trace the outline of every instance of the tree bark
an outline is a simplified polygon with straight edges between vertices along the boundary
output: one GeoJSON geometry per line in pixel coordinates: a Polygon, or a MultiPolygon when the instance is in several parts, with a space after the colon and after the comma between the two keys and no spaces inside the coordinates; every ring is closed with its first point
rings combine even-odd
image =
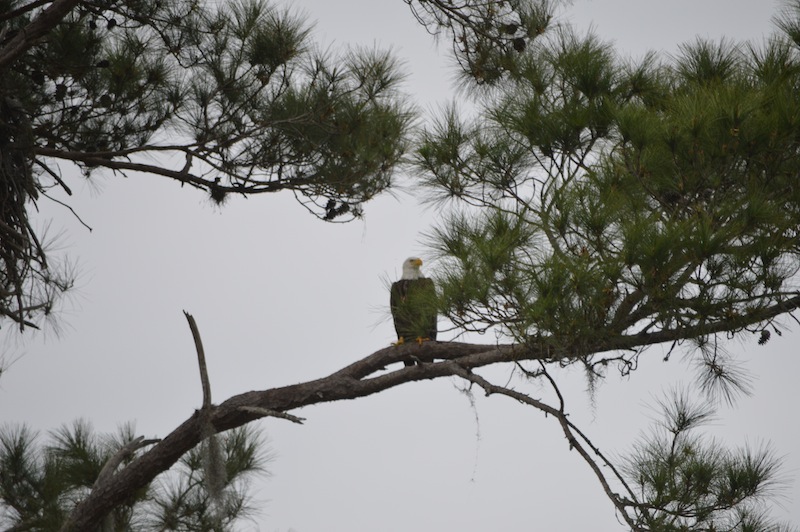
{"type": "MultiPolygon", "coordinates": [[[[132,492],[145,486],[159,474],[166,471],[186,453],[200,443],[207,433],[203,429],[205,415],[217,432],[238,427],[262,417],[266,411],[285,412],[305,406],[368,396],[410,382],[453,376],[463,376],[465,371],[498,363],[531,360],[551,361],[574,357],[570,345],[556,345],[552,340],[543,339],[526,344],[484,345],[450,342],[425,342],[421,345],[409,344],[384,348],[324,378],[293,385],[260,391],[252,391],[234,396],[217,406],[211,405],[208,414],[197,411],[161,441],[95,489],[75,508],[60,532],[93,530],[108,512],[127,498],[132,492]],[[395,364],[413,358],[429,362],[377,374],[391,364],[395,364]]],[[[595,340],[591,346],[581,345],[582,355],[612,351],[641,349],[654,344],[679,341],[727,331],[736,331],[771,319],[800,307],[800,295],[765,308],[727,321],[637,335],[617,335],[595,340]]]]}
{"type": "Polygon", "coordinates": [[[78,4],[80,0],[54,0],[52,4],[41,12],[37,17],[10,39],[0,50],[0,72],[33,46],[41,38],[46,35],[78,4]]]}

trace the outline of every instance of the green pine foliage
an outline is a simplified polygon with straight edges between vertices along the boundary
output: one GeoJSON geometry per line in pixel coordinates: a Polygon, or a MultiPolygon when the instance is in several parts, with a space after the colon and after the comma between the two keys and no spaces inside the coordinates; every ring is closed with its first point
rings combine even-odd
{"type": "MultiPolygon", "coordinates": [[[[260,0],[240,0],[230,3],[207,3],[190,0],[142,0],[123,2],[102,0],[81,2],[47,32],[46,38],[25,42],[25,51],[5,61],[8,48],[0,46],[0,259],[0,315],[22,327],[35,325],[52,311],[59,294],[72,288],[73,273],[48,258],[48,241],[31,229],[27,209],[60,189],[70,196],[75,164],[89,180],[98,171],[119,173],[148,172],[203,191],[217,204],[229,197],[290,190],[312,214],[329,221],[345,221],[361,216],[363,204],[391,186],[394,171],[406,149],[412,111],[398,87],[403,78],[396,60],[388,53],[375,50],[356,50],[336,56],[319,52],[309,40],[309,25],[299,16],[260,0]]],[[[24,28],[37,19],[46,5],[39,2],[0,1],[1,45],[25,35],[24,28]]]]}
{"type": "Polygon", "coordinates": [[[255,511],[248,489],[252,478],[258,474],[265,475],[264,464],[271,458],[265,454],[265,444],[252,429],[243,427],[205,440],[202,444],[185,455],[174,469],[174,474],[158,478],[153,488],[154,498],[146,507],[149,511],[142,530],[187,531],[199,532],[232,530],[235,522],[252,515],[255,511]],[[219,473],[212,473],[207,461],[218,459],[224,472],[219,479],[208,478],[219,473]],[[209,457],[210,452],[219,453],[216,458],[209,457]],[[216,451],[210,451],[216,446],[216,451]],[[216,485],[220,480],[222,485],[216,485]]]}
{"type": "Polygon", "coordinates": [[[638,441],[623,467],[632,491],[647,504],[631,504],[635,508],[637,525],[641,530],[664,531],[699,531],[704,530],[767,531],[789,530],[771,521],[768,516],[766,501],[775,496],[779,487],[779,468],[781,462],[767,447],[730,450],[718,441],[698,434],[696,430],[713,420],[714,412],[711,407],[694,405],[685,391],[673,393],[660,403],[663,418],[652,432],[638,441]]]}
{"type": "MultiPolygon", "coordinates": [[[[49,433],[46,443],[42,444],[40,436],[26,426],[5,426],[0,429],[0,526],[14,530],[58,531],[75,505],[83,499],[97,482],[104,465],[116,452],[136,439],[131,425],[123,425],[116,434],[97,434],[88,422],[80,420],[49,433]]],[[[232,529],[232,524],[251,515],[254,510],[247,488],[253,475],[265,473],[264,467],[269,458],[265,451],[265,444],[252,428],[242,427],[214,437],[219,439],[220,458],[225,474],[217,498],[209,489],[215,482],[208,478],[204,464],[206,448],[201,446],[191,451],[170,471],[145,488],[138,491],[106,517],[101,530],[130,531],[187,531],[208,532],[232,529]]],[[[122,460],[119,468],[124,468],[133,462],[140,453],[134,452],[122,460]]]]}
{"type": "Polygon", "coordinates": [[[423,135],[414,157],[432,201],[452,203],[454,215],[430,237],[442,260],[443,311],[455,325],[477,331],[497,325],[518,342],[535,337],[591,346],[604,336],[693,329],[699,332],[761,330],[770,323],[757,317],[762,310],[797,295],[799,190],[796,184],[800,102],[796,95],[800,49],[779,33],[761,47],[699,41],[684,46],[678,58],[660,62],[652,53],[636,63],[618,58],[610,47],[592,35],[581,36],[561,26],[531,44],[516,72],[499,84],[481,116],[468,122],[450,108],[423,135]]]}
{"type": "MultiPolygon", "coordinates": [[[[794,2],[777,18],[778,31],[761,45],[699,39],[682,46],[676,57],[662,58],[650,53],[635,61],[619,57],[611,46],[590,33],[582,35],[565,25],[551,28],[530,42],[515,64],[488,90],[476,92],[483,107],[477,117],[466,119],[452,106],[422,133],[413,157],[429,201],[450,207],[450,215],[429,234],[429,245],[439,257],[434,277],[440,290],[440,311],[456,329],[483,333],[490,330],[518,345],[529,346],[543,369],[524,370],[528,378],[547,383],[547,363],[585,367],[591,388],[610,366],[630,374],[642,352],[653,343],[688,344],[698,370],[697,389],[706,393],[706,400],[731,402],[749,390],[747,375],[718,343],[718,338],[757,332],[761,345],[778,329],[775,317],[797,307],[800,296],[797,275],[800,264],[800,156],[800,39],[800,4],[794,2]]],[[[695,432],[712,411],[691,407],[683,396],[666,401],[664,426],[637,444],[617,478],[622,495],[605,490],[632,530],[784,530],[768,520],[765,501],[774,497],[779,463],[767,448],[730,449],[695,432]]]]}
{"type": "Polygon", "coordinates": [[[452,43],[453,53],[466,83],[490,87],[501,82],[506,74],[517,71],[519,54],[525,51],[530,42],[543,33],[553,18],[557,1],[545,0],[465,0],[456,4],[449,0],[404,0],[411,8],[418,21],[432,34],[437,36],[441,33],[447,33],[452,43]]]}
{"type": "MultiPolygon", "coordinates": [[[[22,327],[35,326],[72,282],[70,273],[48,259],[47,242],[31,228],[27,210],[59,189],[71,195],[65,164],[76,164],[88,180],[99,171],[151,173],[202,191],[219,204],[231,196],[290,190],[317,217],[334,222],[359,217],[363,204],[392,185],[393,173],[409,148],[429,200],[452,209],[429,235],[430,246],[437,254],[438,311],[459,331],[496,331],[540,364],[534,371],[515,364],[527,377],[554,387],[561,411],[465,370],[458,374],[494,393],[505,393],[557,417],[571,444],[590,463],[622,519],[633,530],[788,530],[768,521],[766,504],[779,484],[779,460],[766,448],[731,449],[696,432],[713,414],[711,407],[695,407],[679,392],[662,403],[664,421],[615,467],[569,420],[548,364],[585,366],[591,384],[615,363],[628,374],[651,343],[693,344],[700,392],[729,401],[748,390],[745,375],[718,344],[718,335],[759,334],[759,345],[768,341],[777,316],[800,306],[798,284],[800,220],[800,98],[800,2],[790,1],[776,19],[777,32],[761,45],[700,39],[684,45],[676,57],[621,58],[608,43],[553,21],[554,1],[406,1],[430,33],[448,33],[463,74],[482,106],[478,115],[466,120],[454,106],[411,139],[412,108],[398,91],[402,76],[391,54],[365,49],[336,56],[315,50],[303,19],[259,0],[207,4],[191,0],[81,1],[39,38],[25,43],[26,28],[43,12],[41,2],[0,0],[0,256],[0,315],[22,327]],[[13,40],[24,40],[20,53],[8,51],[13,40]]],[[[58,530],[79,501],[113,474],[106,466],[131,445],[116,468],[130,467],[143,451],[129,426],[115,436],[98,436],[85,421],[52,433],[44,446],[26,426],[0,429],[0,523],[13,529],[58,530]]],[[[207,437],[172,469],[129,497],[106,517],[105,530],[226,530],[251,510],[246,488],[250,477],[264,468],[263,446],[248,428],[207,437]]]]}

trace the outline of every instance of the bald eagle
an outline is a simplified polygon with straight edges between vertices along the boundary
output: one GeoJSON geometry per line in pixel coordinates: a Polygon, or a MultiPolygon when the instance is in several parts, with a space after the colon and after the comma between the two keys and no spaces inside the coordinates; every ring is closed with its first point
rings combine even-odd
{"type": "MultiPolygon", "coordinates": [[[[390,306],[399,344],[409,340],[421,341],[426,340],[436,340],[437,332],[436,294],[433,281],[423,276],[420,270],[423,261],[415,256],[405,260],[403,264],[403,271],[401,279],[392,284],[390,295],[390,306]]],[[[410,361],[405,365],[414,365],[410,361]]]]}

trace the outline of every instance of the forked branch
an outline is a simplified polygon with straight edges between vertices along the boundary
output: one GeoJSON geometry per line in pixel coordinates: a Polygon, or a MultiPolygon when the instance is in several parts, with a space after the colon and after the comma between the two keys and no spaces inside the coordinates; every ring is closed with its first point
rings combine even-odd
{"type": "MultiPolygon", "coordinates": [[[[633,531],[638,530],[636,523],[626,510],[632,503],[622,499],[612,488],[608,479],[601,468],[601,464],[610,470],[612,474],[623,486],[630,496],[632,501],[636,501],[635,495],[613,463],[609,461],[582,431],[577,428],[568,418],[568,414],[564,411],[562,402],[561,407],[557,409],[524,393],[506,387],[493,384],[484,378],[468,370],[457,373],[462,378],[481,387],[489,395],[497,394],[506,396],[516,400],[521,403],[532,407],[556,418],[559,423],[571,449],[575,449],[590,467],[602,486],[606,494],[615,506],[622,517],[633,531]],[[593,458],[592,453],[598,458],[593,458]]],[[[561,396],[554,381],[549,379],[556,392],[561,396]]]]}
{"type": "MultiPolygon", "coordinates": [[[[115,475],[114,482],[96,487],[74,510],[68,521],[61,528],[62,532],[92,529],[112,509],[137,489],[144,487],[158,475],[167,470],[208,435],[206,428],[209,421],[215,432],[225,431],[264,417],[311,405],[364,397],[412,382],[455,376],[477,379],[471,372],[475,368],[504,363],[513,364],[524,360],[550,362],[560,361],[571,356],[570,348],[542,339],[524,344],[484,345],[453,342],[429,342],[384,348],[326,377],[293,385],[239,394],[210,409],[208,418],[200,411],[196,412],[162,440],[115,475]],[[434,362],[386,371],[389,367],[413,357],[434,362]]],[[[597,339],[583,351],[597,353],[644,348],[650,345],[690,339],[727,331],[743,330],[747,326],[767,321],[799,307],[800,295],[728,321],[631,335],[615,335],[597,339]]],[[[561,410],[521,394],[485,383],[492,392],[508,395],[559,419],[566,436],[593,469],[616,506],[628,518],[623,509],[635,505],[614,493],[591,453],[598,455],[605,466],[608,462],[576,427],[572,426],[561,410]]]]}

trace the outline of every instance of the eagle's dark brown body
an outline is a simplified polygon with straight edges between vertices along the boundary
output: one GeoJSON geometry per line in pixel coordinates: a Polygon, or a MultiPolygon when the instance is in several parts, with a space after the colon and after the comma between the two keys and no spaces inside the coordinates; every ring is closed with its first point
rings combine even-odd
{"type": "Polygon", "coordinates": [[[435,340],[437,335],[437,323],[436,294],[433,280],[426,278],[402,279],[393,283],[391,288],[390,303],[393,319],[398,339],[407,342],[420,339],[435,340]]]}

